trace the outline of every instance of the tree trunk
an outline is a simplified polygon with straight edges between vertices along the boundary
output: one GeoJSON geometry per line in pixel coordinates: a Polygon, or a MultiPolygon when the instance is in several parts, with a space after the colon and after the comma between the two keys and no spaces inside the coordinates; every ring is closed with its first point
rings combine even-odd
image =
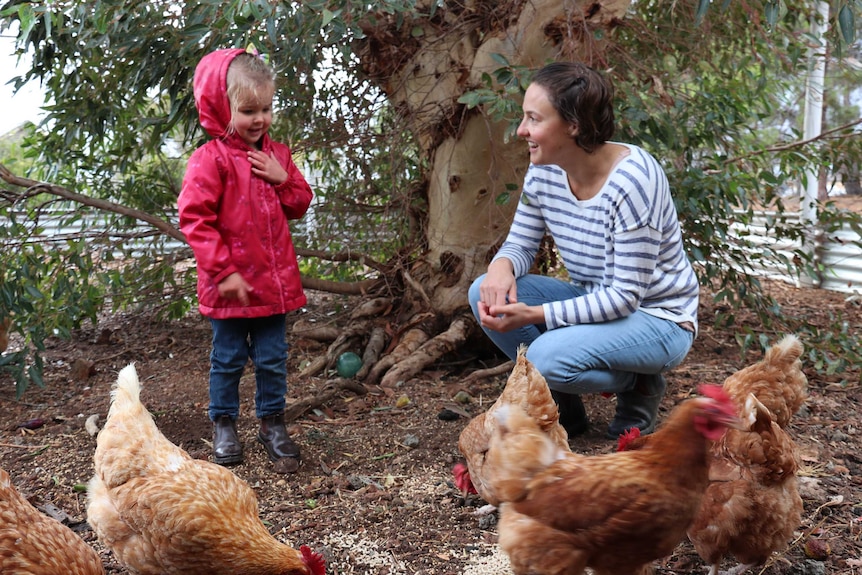
{"type": "Polygon", "coordinates": [[[842,170],[842,177],[846,195],[858,196],[862,195],[862,177],[860,177],[860,171],[859,166],[855,165],[853,166],[849,166],[842,170]]]}
{"type": "Polygon", "coordinates": [[[517,202],[517,191],[530,161],[524,143],[506,135],[512,118],[500,119],[481,108],[471,109],[457,100],[468,91],[491,87],[503,93],[503,86],[489,86],[486,80],[507,63],[514,69],[534,69],[554,59],[577,60],[592,64],[601,59],[604,38],[619,24],[631,0],[503,0],[477,0],[441,9],[435,0],[419,0],[412,19],[402,14],[372,14],[363,30],[366,36],[354,47],[366,75],[381,88],[409,125],[430,168],[427,177],[428,206],[425,256],[403,272],[405,290],[401,314],[433,315],[434,321],[422,321],[428,341],[392,366],[386,374],[376,364],[365,381],[386,387],[408,378],[479,333],[467,306],[468,285],[485,270],[490,258],[506,236],[517,202]]]}
{"type": "MultiPolygon", "coordinates": [[[[508,123],[493,120],[481,110],[470,110],[457,101],[464,93],[484,86],[482,78],[502,67],[494,55],[500,54],[513,66],[535,68],[555,58],[578,59],[590,62],[602,51],[595,30],[615,27],[629,6],[630,0],[606,0],[601,2],[545,0],[476,1],[466,3],[462,8],[439,9],[430,17],[418,17],[399,26],[395,18],[375,14],[376,25],[365,27],[366,37],[356,48],[364,69],[408,120],[431,167],[428,177],[427,253],[411,274],[422,286],[434,310],[450,318],[466,306],[466,292],[470,282],[484,271],[491,256],[505,237],[516,205],[517,194],[507,191],[507,184],[519,187],[529,162],[525,144],[516,138],[504,138],[508,123]],[[509,201],[499,201],[508,193],[509,201]]],[[[417,2],[417,13],[429,14],[431,1],[417,2]]]]}

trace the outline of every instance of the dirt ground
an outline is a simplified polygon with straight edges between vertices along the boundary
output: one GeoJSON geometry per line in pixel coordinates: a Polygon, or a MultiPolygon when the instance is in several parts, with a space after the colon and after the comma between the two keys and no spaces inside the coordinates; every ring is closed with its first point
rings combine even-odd
{"type": "MultiPolygon", "coordinates": [[[[465,500],[451,482],[450,469],[458,459],[457,438],[468,419],[446,417],[458,391],[467,391],[474,400],[462,408],[472,415],[481,412],[500,393],[506,374],[462,384],[471,371],[503,362],[501,358],[483,358],[474,350],[466,350],[390,391],[374,387],[362,397],[348,393],[292,423],[291,429],[303,450],[303,463],[297,474],[276,475],[255,439],[252,377],[247,373],[242,386],[242,415],[238,426],[246,449],[246,462],[231,469],[254,488],[260,499],[261,516],[273,535],[292,545],[306,544],[326,554],[329,574],[501,575],[509,572],[496,546],[496,516],[480,518],[471,514],[482,502],[472,497],[465,500]]],[[[85,521],[86,496],[79,487],[91,477],[95,440],[85,429],[85,420],[95,413],[104,421],[112,382],[121,368],[134,361],[144,386],[142,397],[165,436],[199,458],[209,458],[211,427],[206,415],[210,326],[196,314],[183,321],[165,325],[137,317],[113,317],[97,327],[79,331],[71,341],[52,341],[47,351],[46,388],[31,387],[17,403],[12,381],[0,381],[0,466],[11,473],[15,485],[42,509],[56,508],[77,532],[99,552],[109,575],[128,573],[97,540],[85,521]],[[74,377],[71,367],[76,358],[95,362],[95,373],[83,381],[74,377]],[[31,430],[20,425],[40,417],[45,425],[31,430]]],[[[826,377],[807,366],[810,399],[789,425],[804,463],[799,482],[805,505],[803,521],[788,548],[757,574],[854,574],[862,572],[862,438],[859,419],[860,369],[826,377]],[[831,552],[822,560],[806,558],[802,545],[811,538],[827,541],[831,552]]],[[[759,349],[742,358],[735,339],[738,330],[716,330],[710,325],[717,311],[705,291],[700,312],[701,332],[684,364],[668,373],[669,389],[661,407],[664,415],[702,382],[720,383],[732,372],[760,358],[759,349]]],[[[862,306],[840,293],[800,289],[780,283],[766,284],[788,314],[806,318],[813,327],[826,328],[832,315],[843,314],[851,332],[862,333],[862,306]]],[[[608,452],[615,446],[603,436],[614,402],[597,395],[584,397],[593,425],[589,433],[571,441],[573,450],[584,453],[608,452]]],[[[308,306],[294,317],[339,325],[351,302],[340,296],[314,293],[308,306]]],[[[704,565],[686,541],[667,559],[657,563],[657,574],[703,573],[704,565]]],[[[290,372],[294,373],[325,350],[325,344],[291,336],[290,372]]],[[[325,385],[326,377],[301,379],[293,375],[289,380],[288,402],[317,393],[325,385]]],[[[758,329],[753,319],[742,317],[743,322],[758,329]]],[[[767,333],[772,343],[783,334],[767,333]]]]}

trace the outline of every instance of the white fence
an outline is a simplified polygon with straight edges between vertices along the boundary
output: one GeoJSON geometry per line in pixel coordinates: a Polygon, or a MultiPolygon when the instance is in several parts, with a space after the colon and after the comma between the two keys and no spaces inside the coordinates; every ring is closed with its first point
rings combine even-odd
{"type": "MultiPolygon", "coordinates": [[[[826,270],[819,287],[834,291],[862,294],[862,250],[859,243],[862,239],[846,223],[840,231],[823,235],[817,250],[817,256],[826,270]]],[[[776,212],[765,211],[756,213],[753,223],[747,225],[733,223],[730,227],[731,235],[749,242],[755,249],[759,246],[772,248],[783,254],[789,259],[793,259],[794,251],[800,249],[800,243],[784,239],[779,241],[770,236],[771,220],[778,216],[776,212]]],[[[42,237],[49,237],[56,241],[71,237],[79,237],[82,233],[91,233],[99,227],[95,216],[83,215],[85,222],[83,229],[78,221],[72,226],[62,226],[59,220],[62,213],[58,212],[42,218],[39,223],[43,228],[42,237]]],[[[164,250],[171,251],[185,247],[183,243],[153,231],[149,226],[142,224],[135,230],[126,232],[124,246],[139,249],[156,241],[164,242],[164,250]]],[[[777,263],[751,257],[744,271],[797,284],[797,280],[777,263]]],[[[785,212],[781,216],[794,225],[799,223],[799,213],[785,212]]],[[[176,221],[176,213],[171,220],[176,221]]]]}
{"type": "MultiPolygon", "coordinates": [[[[116,234],[104,232],[104,216],[89,210],[81,212],[80,220],[68,223],[69,211],[55,210],[41,213],[38,222],[40,233],[29,240],[40,239],[49,239],[53,242],[61,242],[84,238],[90,241],[97,241],[101,238],[109,238],[114,242],[121,244],[124,249],[130,249],[133,257],[140,255],[143,250],[151,246],[156,242],[160,242],[166,252],[172,252],[186,246],[185,243],[163,234],[144,222],[139,222],[135,227],[116,234]]],[[[174,212],[169,215],[169,220],[176,225],[178,215],[174,212]]],[[[23,213],[17,213],[16,217],[22,222],[27,216],[23,213]]],[[[114,257],[121,257],[119,251],[114,251],[114,257]]],[[[0,225],[6,225],[2,217],[0,219],[0,225]]]]}

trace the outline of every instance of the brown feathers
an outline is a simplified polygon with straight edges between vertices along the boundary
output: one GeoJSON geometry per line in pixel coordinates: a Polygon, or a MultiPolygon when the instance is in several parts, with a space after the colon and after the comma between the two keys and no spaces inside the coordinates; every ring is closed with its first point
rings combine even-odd
{"type": "Polygon", "coordinates": [[[0,468],[0,574],[55,575],[61,573],[71,575],[101,575],[105,573],[98,555],[92,548],[70,529],[58,521],[39,512],[14,487],[8,474],[0,468]]]}

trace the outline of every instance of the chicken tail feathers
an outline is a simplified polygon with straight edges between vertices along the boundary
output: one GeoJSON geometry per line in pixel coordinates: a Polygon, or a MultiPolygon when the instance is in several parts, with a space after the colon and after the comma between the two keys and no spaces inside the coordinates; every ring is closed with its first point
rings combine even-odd
{"type": "Polygon", "coordinates": [[[782,367],[786,369],[792,366],[796,361],[800,359],[804,349],[802,344],[797,336],[793,334],[787,334],[779,342],[768,348],[765,354],[764,359],[766,363],[782,367]]]}
{"type": "Polygon", "coordinates": [[[141,406],[140,399],[141,385],[133,362],[121,370],[111,392],[111,405],[108,416],[110,418],[114,413],[128,411],[141,406]]]}

